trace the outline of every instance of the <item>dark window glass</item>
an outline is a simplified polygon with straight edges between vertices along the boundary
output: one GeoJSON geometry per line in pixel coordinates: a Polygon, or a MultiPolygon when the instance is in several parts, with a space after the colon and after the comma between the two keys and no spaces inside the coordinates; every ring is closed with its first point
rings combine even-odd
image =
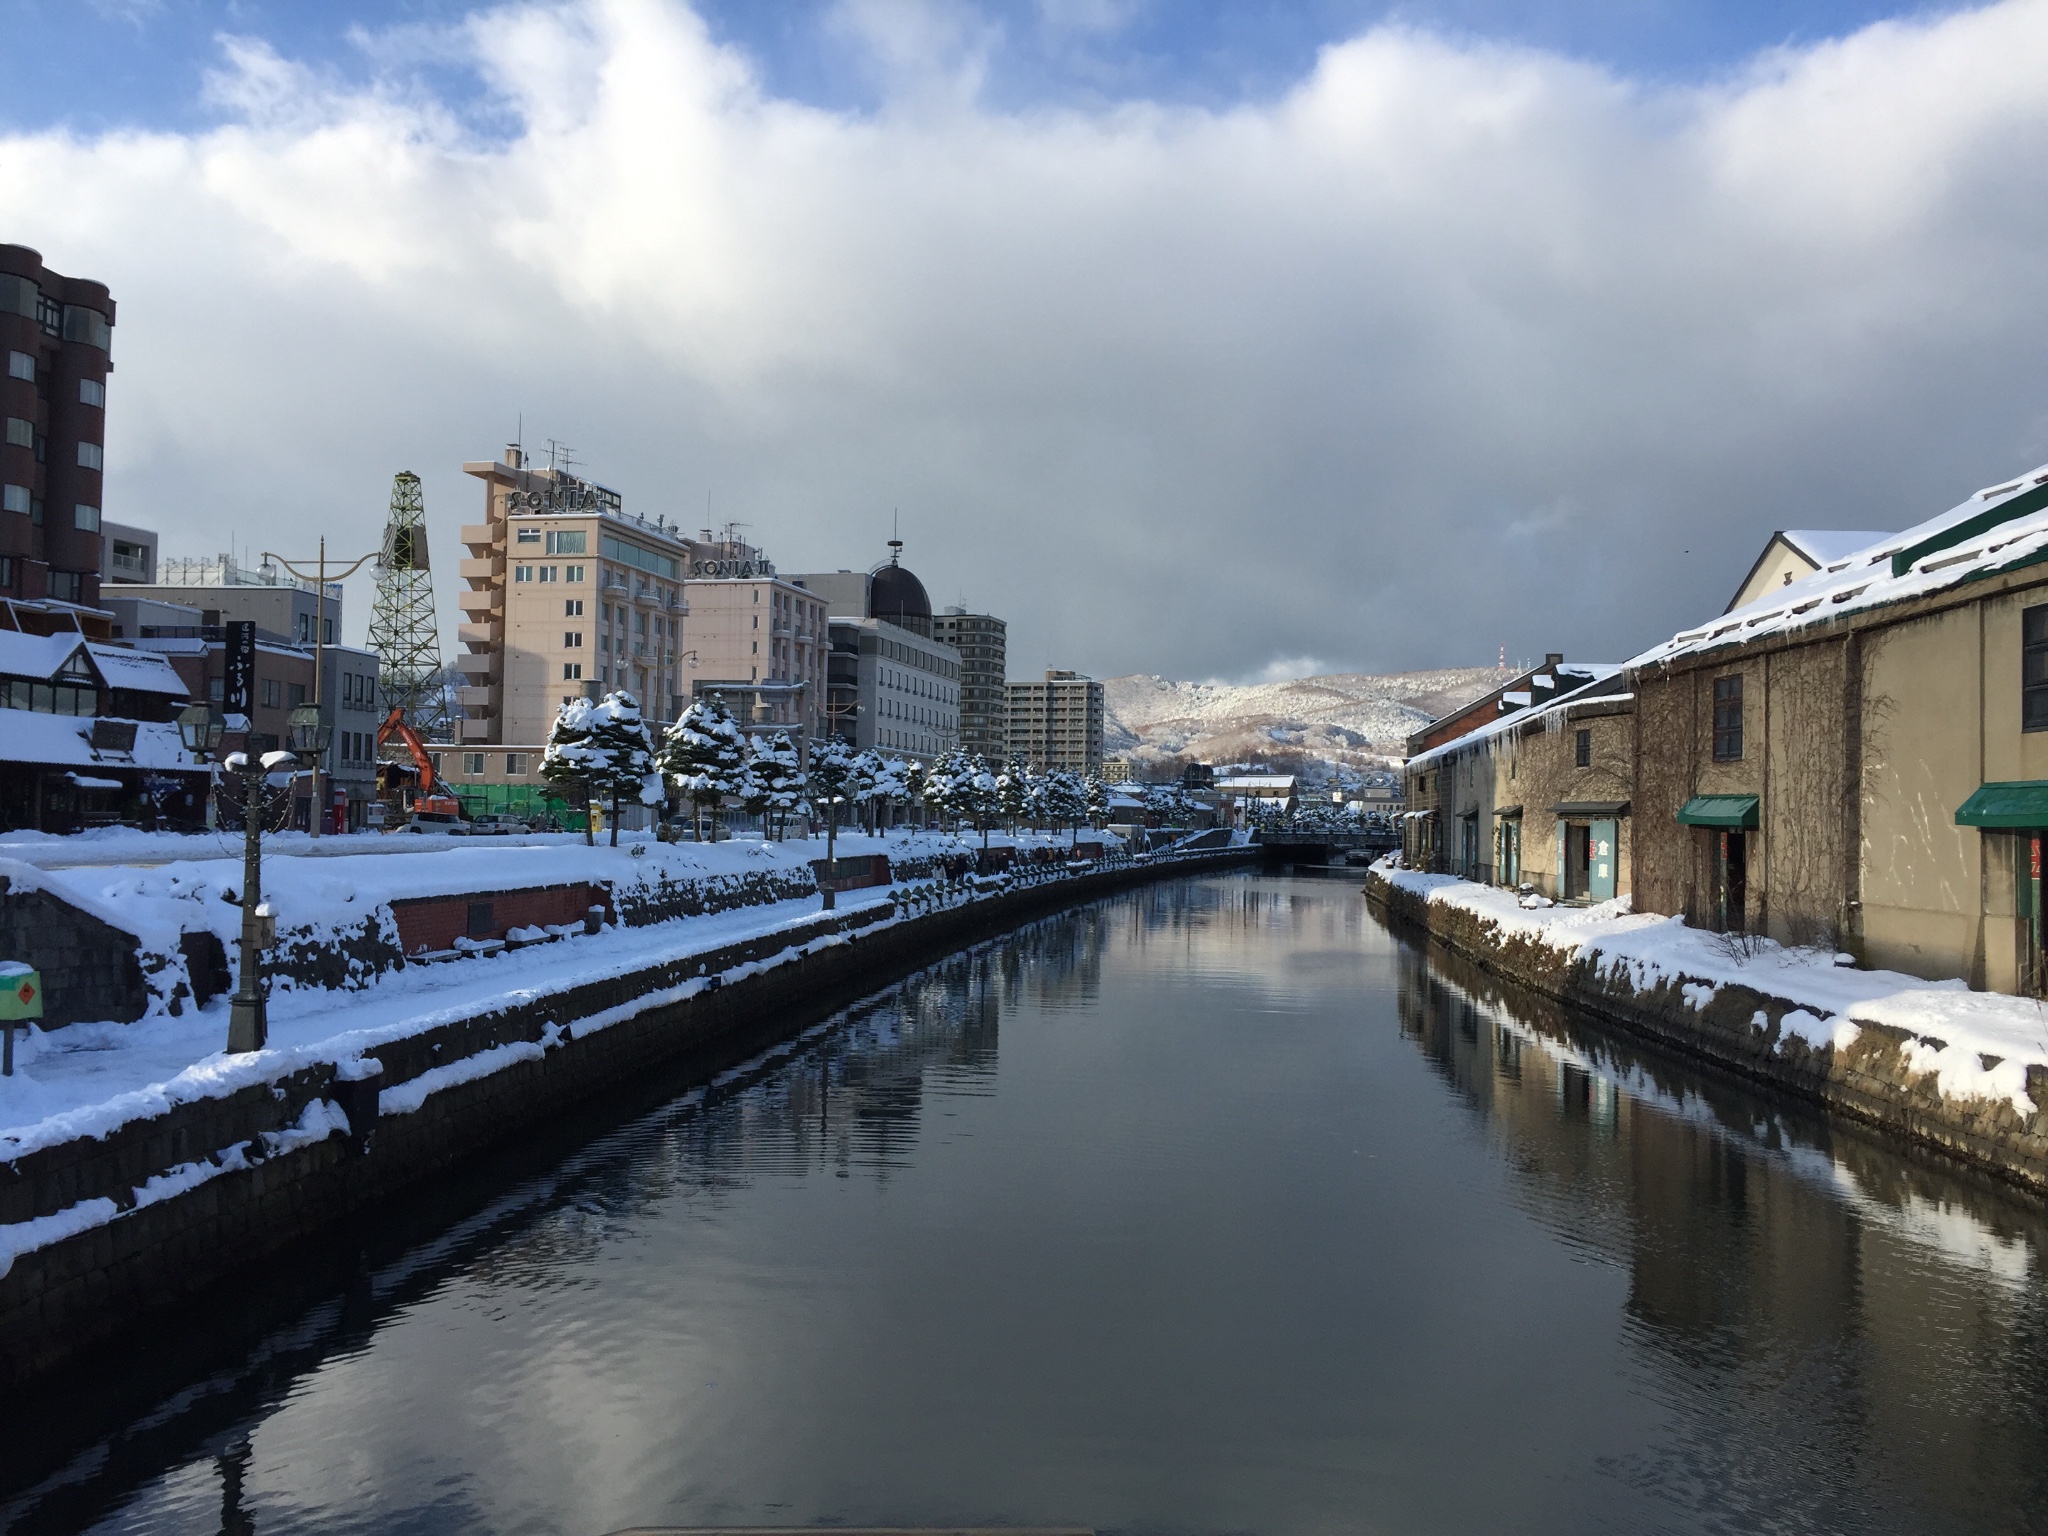
{"type": "Polygon", "coordinates": [[[2022,715],[2023,730],[2048,730],[2048,605],[2029,608],[2023,611],[2023,670],[2022,715]]]}
{"type": "Polygon", "coordinates": [[[1715,679],[1713,686],[1713,756],[1716,761],[1740,760],[1744,755],[1743,729],[1742,676],[1735,675],[1715,679]]]}
{"type": "Polygon", "coordinates": [[[1577,730],[1575,737],[1575,765],[1582,768],[1590,766],[1591,754],[1591,733],[1589,729],[1577,730]]]}

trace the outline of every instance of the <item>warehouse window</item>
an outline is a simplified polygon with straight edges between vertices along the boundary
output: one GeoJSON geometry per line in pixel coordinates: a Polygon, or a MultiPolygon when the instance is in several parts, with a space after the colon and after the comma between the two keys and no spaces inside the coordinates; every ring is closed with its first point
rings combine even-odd
{"type": "Polygon", "coordinates": [[[1715,679],[1713,686],[1713,756],[1715,761],[1732,761],[1741,759],[1744,754],[1743,729],[1743,678],[1738,674],[1715,679]]]}
{"type": "Polygon", "coordinates": [[[1575,734],[1574,756],[1575,766],[1581,768],[1589,767],[1591,760],[1591,733],[1589,729],[1579,729],[1575,734]]]}
{"type": "Polygon", "coordinates": [[[2029,731],[2048,730],[2048,605],[2027,608],[2022,615],[2023,643],[2023,729],[2029,731]]]}

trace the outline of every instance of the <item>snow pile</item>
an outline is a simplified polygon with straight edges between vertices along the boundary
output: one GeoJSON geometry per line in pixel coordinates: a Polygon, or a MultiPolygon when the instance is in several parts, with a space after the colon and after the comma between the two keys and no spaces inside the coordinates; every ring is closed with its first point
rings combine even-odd
{"type": "Polygon", "coordinates": [[[1787,948],[1767,939],[1730,937],[1687,926],[1681,918],[1633,913],[1627,898],[1590,907],[1526,908],[1513,891],[1393,867],[1390,859],[1373,866],[1392,886],[1428,901],[1457,908],[1491,925],[1501,937],[1533,941],[1609,975],[1620,969],[1638,991],[1677,986],[1689,1007],[1704,1011],[1725,986],[1736,985],[1793,1002],[1795,1007],[1780,1019],[1780,1029],[1818,1047],[1847,1048],[1867,1025],[1906,1033],[1902,1052],[1913,1073],[1931,1073],[1944,1097],[2007,1101],[2025,1117],[2037,1112],[2026,1083],[2029,1065],[2048,1065],[2048,1011],[2033,999],[1972,991],[1960,980],[1931,981],[1894,972],[1855,970],[1839,965],[1832,949],[1787,948]]]}

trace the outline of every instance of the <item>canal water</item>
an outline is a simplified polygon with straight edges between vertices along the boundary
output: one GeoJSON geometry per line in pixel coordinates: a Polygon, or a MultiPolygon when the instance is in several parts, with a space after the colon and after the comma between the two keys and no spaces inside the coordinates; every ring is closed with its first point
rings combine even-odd
{"type": "Polygon", "coordinates": [[[636,1524],[1074,1523],[1135,1532],[2004,1532],[2048,1528],[2048,1300],[2039,1202],[1497,991],[1387,934],[1350,881],[1235,875],[1151,887],[1065,914],[942,963],[709,1088],[475,1177],[432,1211],[252,1281],[246,1305],[167,1323],[162,1342],[8,1405],[0,1447],[0,1527],[9,1532],[601,1533],[636,1524]]]}

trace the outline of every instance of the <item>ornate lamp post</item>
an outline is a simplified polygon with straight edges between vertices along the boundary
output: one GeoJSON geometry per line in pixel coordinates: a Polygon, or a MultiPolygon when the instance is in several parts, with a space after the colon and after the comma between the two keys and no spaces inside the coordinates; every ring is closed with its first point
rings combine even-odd
{"type": "MultiPolygon", "coordinates": [[[[208,767],[224,733],[224,716],[219,709],[205,702],[195,702],[179,713],[177,724],[180,736],[187,750],[192,752],[198,765],[208,767]]],[[[210,783],[205,798],[207,829],[212,830],[215,825],[215,806],[210,783]]]]}
{"type": "Polygon", "coordinates": [[[245,753],[230,754],[225,765],[242,779],[245,847],[241,935],[237,943],[241,954],[240,982],[232,1002],[227,1049],[231,1054],[261,1050],[267,1042],[267,997],[262,958],[274,932],[274,919],[261,912],[260,863],[262,826],[271,808],[266,781],[270,772],[295,767],[297,760],[291,752],[273,751],[254,764],[245,753]]]}

